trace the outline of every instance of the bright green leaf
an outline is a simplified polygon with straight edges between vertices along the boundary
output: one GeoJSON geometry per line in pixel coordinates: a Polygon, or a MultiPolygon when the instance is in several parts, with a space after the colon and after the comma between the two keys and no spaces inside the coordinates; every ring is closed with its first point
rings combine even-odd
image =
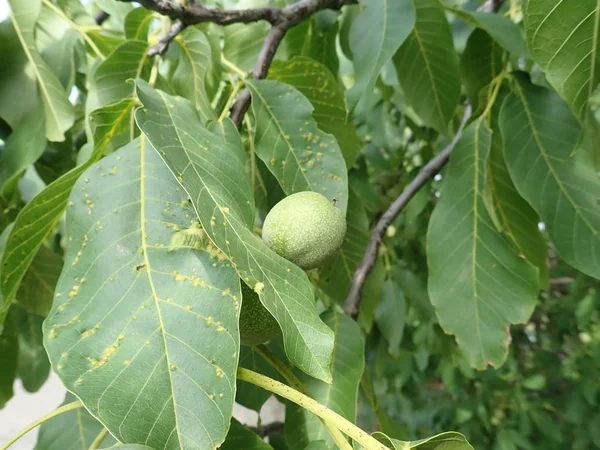
{"type": "Polygon", "coordinates": [[[441,326],[446,333],[455,335],[458,344],[474,367],[482,369],[489,364],[497,367],[503,363],[507,355],[509,338],[507,325],[527,321],[535,306],[538,290],[537,272],[532,266],[512,252],[506,240],[497,232],[485,205],[483,196],[486,160],[491,144],[491,134],[483,118],[467,127],[452,153],[438,201],[431,217],[427,237],[427,256],[429,271],[428,291],[441,326]]]}
{"type": "Polygon", "coordinates": [[[75,119],[73,106],[69,102],[65,92],[58,79],[41,57],[36,48],[34,38],[34,28],[41,5],[41,0],[8,0],[11,10],[10,16],[22,47],[29,61],[34,76],[38,83],[39,91],[44,104],[46,133],[47,138],[52,141],[64,141],[65,133],[72,125],[75,119]]]}
{"type": "Polygon", "coordinates": [[[574,9],[570,2],[551,0],[529,0],[523,7],[526,38],[534,60],[544,71],[548,80],[562,98],[566,100],[576,117],[582,120],[588,115],[588,101],[600,81],[600,0],[580,0],[574,9]]]}
{"type": "Polygon", "coordinates": [[[130,11],[125,18],[124,27],[125,31],[125,35],[128,40],[147,41],[148,39],[148,33],[151,23],[155,18],[153,12],[143,7],[135,8],[130,11]]]}
{"type": "Polygon", "coordinates": [[[252,108],[255,124],[254,141],[256,153],[277,179],[282,188],[287,195],[302,191],[314,191],[322,194],[331,200],[337,198],[336,205],[345,215],[348,202],[347,172],[343,156],[334,137],[323,132],[317,128],[317,123],[311,116],[313,107],[304,95],[294,88],[278,81],[262,80],[246,80],[252,96],[252,108]]]}
{"type": "Polygon", "coordinates": [[[311,103],[314,109],[312,115],[320,130],[335,136],[343,154],[348,169],[353,166],[360,151],[361,145],[353,122],[347,115],[345,100],[334,76],[325,66],[308,58],[297,57],[288,61],[275,61],[269,71],[269,78],[277,80],[292,86],[300,91],[311,103]]]}
{"type": "Polygon", "coordinates": [[[250,185],[238,155],[243,150],[229,145],[203,127],[192,105],[189,101],[154,90],[143,82],[138,82],[138,96],[145,106],[136,113],[137,123],[158,151],[190,196],[201,223],[216,246],[233,262],[241,277],[252,287],[258,282],[265,286],[260,299],[270,313],[274,315],[282,329],[286,352],[291,362],[307,373],[319,379],[330,380],[330,367],[333,344],[333,333],[317,316],[314,306],[314,296],[312,286],[304,272],[296,266],[272,252],[250,229],[254,222],[254,207],[250,185]]]}
{"type": "Polygon", "coordinates": [[[122,443],[147,443],[156,449],[213,448],[225,440],[233,407],[239,343],[238,318],[241,294],[237,275],[228,262],[219,260],[217,251],[181,245],[177,235],[195,224],[195,219],[188,208],[187,197],[153,148],[143,139],[131,143],[88,169],[74,187],[67,215],[68,243],[65,267],[57,286],[55,303],[44,325],[44,340],[53,366],[66,387],[80,398],[86,406],[122,443]],[[112,175],[101,176],[110,169],[112,175]]]}
{"type": "Polygon", "coordinates": [[[419,0],[415,2],[416,8],[416,20],[414,28],[394,57],[394,64],[407,101],[425,123],[442,134],[449,135],[449,122],[453,115],[460,96],[460,79],[458,63],[458,58],[455,51],[450,27],[438,0],[419,0]]]}
{"type": "Polygon", "coordinates": [[[504,141],[504,154],[510,175],[518,191],[538,213],[561,257],[572,266],[593,277],[600,278],[600,213],[598,206],[600,195],[600,182],[591,162],[584,160],[588,156],[585,148],[577,150],[581,134],[580,126],[563,101],[554,93],[532,84],[519,74],[514,85],[515,89],[504,101],[500,115],[500,126],[504,141]]]}

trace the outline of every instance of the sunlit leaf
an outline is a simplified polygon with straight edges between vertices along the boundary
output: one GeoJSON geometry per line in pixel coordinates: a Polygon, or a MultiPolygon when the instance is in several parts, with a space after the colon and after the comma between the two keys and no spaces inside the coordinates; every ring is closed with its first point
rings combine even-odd
{"type": "Polygon", "coordinates": [[[565,103],[554,93],[532,84],[523,76],[518,73],[513,92],[504,101],[500,115],[500,125],[504,142],[504,154],[509,173],[518,191],[536,211],[544,223],[557,251],[566,262],[581,271],[596,278],[600,278],[600,213],[598,202],[600,195],[600,181],[594,171],[590,152],[583,148],[578,150],[581,128],[565,103]]]}
{"type": "Polygon", "coordinates": [[[491,144],[491,134],[483,118],[467,126],[454,150],[445,173],[439,199],[430,220],[427,236],[427,257],[429,270],[428,291],[441,326],[446,333],[455,335],[457,343],[474,367],[483,369],[489,364],[499,367],[506,358],[509,339],[508,324],[525,322],[534,310],[538,291],[537,271],[531,265],[513,253],[507,241],[497,232],[486,208],[483,196],[486,160],[491,144]]]}
{"type": "Polygon", "coordinates": [[[143,82],[138,82],[138,95],[144,107],[135,114],[137,122],[189,195],[202,225],[215,245],[231,260],[242,278],[253,288],[258,283],[262,284],[261,301],[278,322],[283,332],[286,352],[291,362],[307,373],[319,379],[330,380],[330,367],[333,344],[333,333],[318,317],[315,310],[313,288],[306,275],[301,269],[275,254],[250,229],[254,222],[254,211],[252,194],[245,170],[238,155],[242,150],[225,144],[219,136],[213,134],[203,127],[192,105],[189,101],[154,90],[143,82]]]}
{"type": "Polygon", "coordinates": [[[234,398],[239,339],[237,320],[240,303],[239,279],[229,263],[211,248],[196,248],[176,237],[194,226],[195,218],[188,206],[187,197],[153,148],[143,139],[131,143],[88,169],[73,189],[67,214],[68,243],[64,270],[58,283],[53,308],[44,324],[44,339],[52,364],[65,386],[82,400],[90,412],[122,442],[148,444],[157,449],[213,448],[223,442],[228,429],[234,398]]]}
{"type": "Polygon", "coordinates": [[[268,80],[248,80],[247,83],[252,95],[252,109],[255,123],[254,142],[256,153],[277,179],[282,188],[287,195],[302,191],[313,191],[321,193],[329,199],[337,199],[336,204],[345,214],[348,202],[347,172],[343,156],[334,137],[319,130],[316,122],[311,116],[313,107],[304,95],[294,88],[281,82],[268,80]]]}

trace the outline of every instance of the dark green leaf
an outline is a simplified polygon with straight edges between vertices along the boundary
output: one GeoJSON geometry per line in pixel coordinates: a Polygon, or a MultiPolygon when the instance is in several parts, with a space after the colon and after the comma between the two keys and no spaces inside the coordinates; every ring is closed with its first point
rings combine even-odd
{"type": "Polygon", "coordinates": [[[319,379],[330,380],[330,367],[333,344],[333,333],[318,317],[314,308],[314,296],[312,286],[306,275],[301,269],[275,254],[249,228],[254,224],[254,210],[251,188],[239,156],[241,149],[229,145],[203,127],[191,103],[178,97],[172,97],[151,88],[141,81],[138,85],[138,96],[145,107],[136,113],[137,123],[164,159],[189,195],[202,225],[215,245],[231,260],[241,276],[250,287],[260,283],[264,289],[260,297],[262,303],[277,320],[283,332],[286,352],[291,362],[307,373],[319,379]]]}
{"type": "Polygon", "coordinates": [[[382,293],[382,298],[376,311],[376,322],[379,329],[388,342],[388,349],[391,354],[397,356],[400,344],[403,336],[404,330],[406,311],[406,305],[403,292],[397,284],[391,280],[387,280],[383,286],[382,293]]]}
{"type": "Polygon", "coordinates": [[[248,72],[252,70],[269,29],[269,24],[264,22],[259,22],[248,24],[234,24],[225,28],[224,33],[224,39],[223,54],[225,58],[233,63],[244,71],[248,72]]]}
{"type": "Polygon", "coordinates": [[[446,333],[455,335],[458,344],[474,367],[482,369],[488,365],[499,366],[506,360],[508,339],[508,324],[525,322],[530,316],[535,306],[538,290],[537,272],[532,266],[512,252],[507,242],[497,231],[486,209],[483,196],[485,164],[491,144],[491,134],[483,118],[466,127],[451,156],[438,202],[430,219],[427,237],[427,255],[429,271],[428,291],[440,323],[446,333]]]}
{"type": "Polygon", "coordinates": [[[417,0],[416,5],[416,21],[413,29],[394,57],[394,64],[407,101],[425,123],[442,134],[449,135],[449,130],[448,124],[454,113],[460,94],[460,81],[458,59],[454,49],[451,31],[443,10],[437,0],[417,0]]]}
{"type": "Polygon", "coordinates": [[[41,246],[31,263],[22,281],[16,296],[16,302],[29,312],[35,314],[45,317],[49,310],[53,302],[54,290],[63,266],[62,257],[45,246],[41,246]]]}
{"type": "Polygon", "coordinates": [[[272,450],[272,447],[256,434],[236,420],[232,418],[230,429],[225,442],[221,445],[220,450],[272,450]]]}
{"type": "Polygon", "coordinates": [[[313,108],[307,98],[294,88],[278,81],[262,80],[248,80],[247,84],[252,94],[252,108],[255,125],[254,141],[256,153],[277,179],[283,190],[288,195],[298,192],[311,190],[322,194],[329,199],[337,199],[336,205],[345,215],[348,202],[347,172],[343,156],[334,137],[323,132],[317,128],[317,123],[311,116],[313,108]]]}
{"type": "Polygon", "coordinates": [[[17,375],[19,344],[17,328],[11,313],[6,319],[0,335],[0,366],[3,370],[0,370],[0,409],[4,407],[6,403],[13,395],[13,387],[14,381],[17,375]]]}
{"type": "Polygon", "coordinates": [[[584,148],[577,151],[581,132],[578,122],[558,95],[534,85],[519,74],[514,84],[515,90],[505,100],[500,115],[500,126],[504,141],[504,152],[509,173],[518,191],[538,213],[561,257],[575,268],[596,278],[600,278],[600,267],[597,263],[600,259],[600,215],[598,211],[598,200],[600,196],[600,181],[593,169],[590,153],[584,148]]]}
{"type": "Polygon", "coordinates": [[[27,312],[22,308],[18,306],[14,306],[11,310],[14,318],[18,333],[19,343],[18,368],[18,375],[26,391],[31,392],[37,392],[45,382],[48,377],[50,369],[50,363],[43,345],[42,326],[44,318],[35,314],[27,312]]]}
{"type": "Polygon", "coordinates": [[[337,74],[339,69],[339,62],[336,50],[336,40],[338,28],[337,23],[326,32],[322,32],[317,22],[316,18],[310,18],[289,30],[283,43],[285,47],[288,59],[299,57],[306,57],[318,62],[327,68],[332,74],[337,74]]]}
{"type": "MultiPolygon", "coordinates": [[[[271,393],[250,383],[238,382],[236,394],[236,402],[248,408],[259,412],[262,407],[271,395],[271,393]]],[[[240,366],[262,374],[274,379],[280,378],[270,364],[268,364],[256,349],[256,347],[242,346],[240,350],[240,355],[239,364],[240,366]]]]}

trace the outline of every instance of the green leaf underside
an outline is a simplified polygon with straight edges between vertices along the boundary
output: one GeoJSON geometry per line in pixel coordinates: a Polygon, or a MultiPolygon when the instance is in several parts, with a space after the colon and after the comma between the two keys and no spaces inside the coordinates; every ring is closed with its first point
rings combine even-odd
{"type": "Polygon", "coordinates": [[[151,88],[145,82],[138,82],[138,96],[145,106],[136,113],[137,123],[157,150],[188,193],[201,223],[214,243],[233,263],[241,277],[252,287],[257,282],[264,284],[264,290],[260,296],[261,301],[278,322],[283,332],[286,352],[291,362],[307,373],[319,379],[330,380],[330,367],[333,344],[333,333],[318,317],[315,310],[313,288],[305,273],[296,266],[272,252],[250,229],[254,220],[254,208],[249,181],[239,155],[242,149],[230,146],[202,126],[191,103],[178,97],[173,97],[151,88]]]}
{"type": "Polygon", "coordinates": [[[312,115],[320,130],[333,135],[336,139],[341,149],[347,168],[352,167],[360,151],[361,144],[352,120],[348,119],[344,97],[334,76],[324,65],[305,57],[297,57],[289,61],[274,61],[269,71],[269,78],[274,79],[292,86],[300,91],[310,102],[314,109],[312,115]]]}
{"type": "Polygon", "coordinates": [[[106,106],[92,113],[90,120],[93,128],[96,143],[93,153],[85,163],[73,169],[62,176],[49,185],[35,197],[19,212],[13,229],[9,236],[2,259],[2,267],[12,268],[0,271],[0,289],[4,297],[4,304],[0,306],[0,325],[2,321],[3,312],[8,309],[33,259],[38,252],[46,236],[53,230],[56,223],[62,215],[73,186],[83,172],[100,158],[113,140],[124,143],[128,141],[127,134],[131,139],[134,134],[131,111],[133,107],[131,99],[126,99],[111,105],[106,106]]]}
{"type": "MultiPolygon", "coordinates": [[[[79,450],[88,449],[94,440],[104,427],[86,411],[85,408],[78,408],[59,415],[43,423],[40,427],[35,450],[79,450]]],[[[116,442],[112,436],[108,435],[102,443],[103,447],[107,447],[116,442]]],[[[62,405],[68,404],[76,400],[75,396],[68,392],[62,405]]]]}
{"type": "Polygon", "coordinates": [[[445,174],[439,200],[432,214],[427,235],[427,254],[429,270],[428,291],[441,326],[447,333],[454,334],[458,344],[474,367],[482,369],[488,365],[499,366],[506,358],[509,340],[508,326],[513,323],[521,323],[527,320],[533,311],[538,290],[537,272],[532,266],[512,252],[506,240],[497,232],[485,205],[483,195],[485,163],[491,144],[491,132],[486,128],[485,119],[480,119],[467,127],[454,150],[445,174]]]}
{"type": "Polygon", "coordinates": [[[330,200],[337,199],[336,206],[340,208],[345,216],[348,203],[348,191],[347,172],[343,156],[334,136],[325,133],[317,128],[317,123],[311,116],[313,108],[307,98],[294,88],[278,81],[268,80],[248,80],[247,84],[252,96],[252,107],[255,128],[254,139],[256,153],[269,169],[287,195],[302,191],[313,191],[321,193],[330,200]]]}
{"type": "Polygon", "coordinates": [[[443,134],[448,134],[449,129],[448,124],[453,114],[460,96],[460,80],[457,55],[454,49],[451,31],[443,10],[437,0],[420,0],[415,2],[416,10],[416,21],[413,29],[394,57],[394,62],[399,80],[403,88],[406,99],[425,123],[443,134]]]}
{"type": "Polygon", "coordinates": [[[41,6],[41,0],[9,0],[11,20],[22,47],[30,63],[31,70],[38,83],[39,90],[44,106],[46,121],[46,137],[52,141],[62,141],[66,138],[64,134],[72,125],[75,118],[74,109],[68,99],[66,94],[57,77],[38,53],[35,43],[34,34],[35,25],[41,6]]]}
{"type": "Polygon", "coordinates": [[[258,435],[243,425],[235,419],[232,418],[229,433],[224,443],[219,449],[224,450],[272,450],[272,447],[268,444],[258,435]]]}
{"type": "Polygon", "coordinates": [[[597,202],[600,197],[600,182],[591,164],[583,160],[585,149],[577,149],[581,133],[580,125],[560,97],[543,88],[534,85],[519,75],[515,84],[515,89],[504,101],[500,114],[500,125],[504,142],[504,154],[510,175],[518,191],[536,211],[545,225],[557,251],[564,260],[575,268],[596,278],[600,278],[600,209],[597,202]]]}
{"type": "MultiPolygon", "coordinates": [[[[336,338],[333,356],[332,371],[332,385],[304,376],[299,377],[310,396],[319,402],[352,422],[356,421],[356,414],[358,390],[364,367],[364,351],[365,345],[362,333],[356,322],[349,317],[341,313],[330,310],[322,314],[323,321],[334,331],[336,338]]],[[[329,433],[319,418],[298,405],[287,403],[286,408],[286,418],[284,430],[287,444],[290,450],[301,450],[312,441],[325,440],[328,444],[333,445],[333,441],[329,433]]]]}
{"type": "Polygon", "coordinates": [[[238,276],[227,261],[213,248],[178,247],[173,240],[175,234],[195,223],[194,211],[187,207],[187,197],[153,148],[143,139],[134,141],[90,168],[74,187],[67,214],[68,245],[64,270],[57,286],[54,306],[44,325],[45,344],[54,368],[66,387],[82,400],[88,410],[122,442],[147,444],[154,448],[173,449],[212,449],[223,442],[227,433],[234,400],[239,341],[237,321],[241,297],[238,276]]]}
{"type": "Polygon", "coordinates": [[[356,76],[356,83],[347,94],[350,109],[354,109],[364,95],[369,95],[372,91],[378,76],[385,64],[389,61],[409,35],[415,23],[415,7],[412,0],[384,0],[380,1],[367,1],[361,6],[366,9],[354,19],[350,31],[350,47],[353,57],[353,63],[356,76]]]}
{"type": "Polygon", "coordinates": [[[206,74],[211,69],[212,63],[211,48],[208,40],[202,31],[195,28],[188,28],[184,33],[180,34],[176,41],[180,52],[179,62],[176,70],[173,76],[173,84],[176,93],[192,101],[204,123],[217,118],[215,113],[211,106],[207,95],[206,84],[206,74]]]}
{"type": "Polygon", "coordinates": [[[428,438],[415,441],[402,441],[390,438],[381,432],[376,432],[372,434],[376,439],[388,446],[394,450],[406,450],[415,448],[425,450],[473,450],[473,448],[462,434],[455,432],[446,432],[428,438]]]}
{"type": "Polygon", "coordinates": [[[575,9],[568,1],[542,0],[529,0],[524,7],[525,34],[534,60],[544,71],[549,82],[569,105],[575,116],[582,120],[586,117],[588,109],[588,100],[600,82],[600,0],[580,0],[575,9]]]}

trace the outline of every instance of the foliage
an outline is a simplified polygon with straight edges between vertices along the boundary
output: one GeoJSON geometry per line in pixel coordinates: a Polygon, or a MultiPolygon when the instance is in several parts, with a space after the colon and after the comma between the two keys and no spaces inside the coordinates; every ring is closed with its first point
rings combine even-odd
{"type": "Polygon", "coordinates": [[[69,391],[63,407],[44,419],[36,448],[209,449],[350,449],[352,444],[368,449],[600,449],[600,178],[600,3],[596,0],[578,2],[475,0],[271,0],[143,1],[9,0],[10,16],[0,23],[2,67],[0,80],[0,408],[11,399],[16,379],[30,392],[38,391],[53,369],[69,391]],[[265,216],[283,199],[302,190],[322,193],[347,220],[342,247],[319,267],[306,271],[276,253],[260,239],[265,216]],[[258,412],[272,392],[286,405],[283,429],[245,426],[231,417],[235,401],[258,412]],[[269,329],[248,347],[239,340],[243,292],[251,292],[269,329]]]}

